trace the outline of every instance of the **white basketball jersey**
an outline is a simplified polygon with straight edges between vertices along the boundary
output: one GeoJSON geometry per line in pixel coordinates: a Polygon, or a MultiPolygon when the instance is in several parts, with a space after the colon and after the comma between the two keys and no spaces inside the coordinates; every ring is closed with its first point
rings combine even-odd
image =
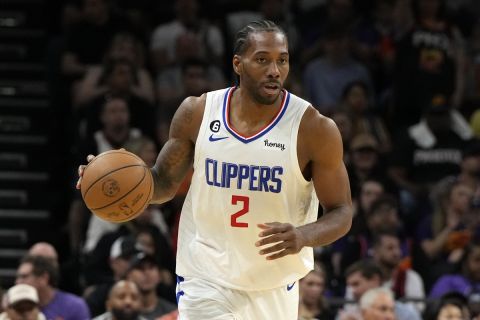
{"type": "Polygon", "coordinates": [[[297,138],[300,121],[310,103],[285,91],[281,108],[270,124],[251,137],[246,137],[240,134],[230,125],[229,116],[230,103],[234,87],[207,93],[205,111],[196,142],[194,160],[194,172],[191,185],[183,207],[180,222],[177,258],[177,275],[201,278],[226,287],[242,290],[266,290],[290,284],[306,275],[313,267],[313,248],[303,248],[298,254],[290,255],[271,261],[259,254],[260,248],[255,246],[261,230],[256,224],[271,222],[290,223],[297,227],[317,220],[318,201],[313,188],[313,182],[305,180],[300,169],[297,156],[297,138]]]}

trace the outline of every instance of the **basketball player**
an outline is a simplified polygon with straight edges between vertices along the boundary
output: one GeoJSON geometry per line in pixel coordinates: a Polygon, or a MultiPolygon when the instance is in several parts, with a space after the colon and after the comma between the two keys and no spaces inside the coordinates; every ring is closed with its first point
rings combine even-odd
{"type": "MultiPolygon", "coordinates": [[[[152,170],[155,184],[155,190],[152,202],[163,203],[173,198],[185,175],[193,163],[194,172],[191,186],[182,210],[178,242],[177,263],[178,284],[177,291],[180,319],[279,319],[290,320],[297,319],[299,297],[297,281],[313,269],[313,247],[327,245],[344,235],[351,227],[352,209],[348,178],[342,159],[342,141],[338,130],[333,121],[319,114],[309,103],[282,88],[289,71],[289,58],[287,38],[284,32],[271,21],[256,21],[249,24],[237,33],[234,46],[233,67],[239,78],[239,86],[206,93],[199,97],[189,97],[184,100],[172,120],[169,139],[162,149],[152,170]],[[317,221],[318,199],[323,207],[323,214],[317,221]]],[[[79,167],[81,177],[84,166],[79,167]]]]}

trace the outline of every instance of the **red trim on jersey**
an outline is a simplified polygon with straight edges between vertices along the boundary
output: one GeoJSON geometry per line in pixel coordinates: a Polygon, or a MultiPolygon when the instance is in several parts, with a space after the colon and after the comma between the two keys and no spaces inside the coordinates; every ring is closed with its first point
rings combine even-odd
{"type": "Polygon", "coordinates": [[[233,127],[230,122],[230,115],[231,97],[233,96],[233,92],[238,88],[234,87],[229,93],[227,100],[226,113],[226,124],[229,128],[231,130],[236,134],[241,137],[245,139],[250,139],[256,136],[261,133],[265,130],[269,128],[276,120],[282,112],[282,110],[286,107],[285,100],[286,102],[287,93],[285,89],[282,89],[283,94],[284,94],[282,98],[281,106],[275,115],[267,125],[266,125],[258,131],[250,136],[245,136],[240,133],[236,130],[233,127]]]}

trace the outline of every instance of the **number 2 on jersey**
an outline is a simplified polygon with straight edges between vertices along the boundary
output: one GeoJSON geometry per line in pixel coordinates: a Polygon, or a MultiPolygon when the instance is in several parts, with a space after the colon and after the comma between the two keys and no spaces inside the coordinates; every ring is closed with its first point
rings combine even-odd
{"type": "Polygon", "coordinates": [[[243,208],[235,213],[231,215],[231,227],[247,228],[249,224],[245,222],[241,222],[237,221],[238,218],[246,214],[249,210],[249,198],[246,196],[232,195],[232,201],[231,203],[236,206],[238,202],[242,202],[243,204],[243,208]]]}

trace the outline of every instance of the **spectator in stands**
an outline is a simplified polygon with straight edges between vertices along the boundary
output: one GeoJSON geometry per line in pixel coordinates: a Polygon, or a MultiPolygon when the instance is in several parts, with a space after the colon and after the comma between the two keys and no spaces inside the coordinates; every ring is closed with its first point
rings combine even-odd
{"type": "Polygon", "coordinates": [[[372,203],[370,211],[366,213],[366,228],[364,232],[353,233],[337,241],[336,249],[340,254],[339,263],[341,271],[345,270],[348,266],[361,259],[371,258],[373,254],[373,246],[374,240],[377,234],[385,232],[392,232],[398,234],[401,238],[401,246],[402,256],[408,254],[408,242],[404,235],[402,224],[399,215],[399,210],[398,203],[395,198],[390,195],[385,194],[372,203]]]}
{"type": "Polygon", "coordinates": [[[360,188],[360,193],[357,197],[353,197],[354,211],[354,215],[351,228],[347,235],[333,244],[332,264],[335,276],[341,278],[342,278],[346,267],[348,267],[353,261],[343,258],[343,251],[348,246],[347,243],[357,243],[358,237],[368,233],[367,220],[367,214],[371,212],[372,204],[376,202],[381,197],[384,195],[384,187],[382,183],[376,180],[371,179],[364,181],[360,188]]]}
{"type": "MultiPolygon", "coordinates": [[[[125,278],[136,284],[139,290],[140,294],[141,307],[140,310],[141,315],[150,320],[154,320],[164,315],[177,313],[177,307],[172,303],[164,299],[157,294],[157,287],[161,282],[161,271],[159,266],[155,257],[141,252],[132,257],[125,278]]],[[[174,296],[173,291],[171,296],[174,296]]]]}
{"type": "Polygon", "coordinates": [[[353,197],[357,197],[359,193],[359,189],[363,182],[370,179],[380,180],[385,187],[386,173],[383,167],[379,153],[380,149],[378,143],[372,135],[367,133],[365,133],[353,136],[350,145],[350,162],[347,167],[352,195],[353,197]]]}
{"type": "Polygon", "coordinates": [[[395,140],[388,171],[391,178],[399,188],[402,205],[409,214],[415,213],[416,217],[421,217],[425,212],[428,201],[427,196],[433,185],[441,179],[449,175],[455,175],[459,173],[462,156],[462,151],[472,137],[471,131],[463,117],[457,112],[453,111],[441,95],[432,100],[429,107],[424,113],[420,122],[408,128],[407,135],[403,134],[395,140]]]}
{"type": "Polygon", "coordinates": [[[437,315],[435,319],[438,320],[461,320],[468,319],[463,313],[460,305],[457,304],[452,302],[448,302],[448,303],[443,304],[439,310],[437,315]]]}
{"type": "Polygon", "coordinates": [[[0,313],[0,320],[46,320],[44,314],[40,311],[38,294],[35,288],[26,284],[17,284],[8,290],[5,296],[5,300],[2,300],[2,305],[5,304],[5,312],[0,313]]]}
{"type": "MultiPolygon", "coordinates": [[[[221,88],[225,85],[226,82],[222,73],[218,68],[210,64],[205,60],[195,57],[186,57],[177,64],[169,67],[159,74],[156,80],[156,87],[157,97],[160,106],[158,114],[161,123],[167,126],[166,130],[179,104],[188,96],[199,96],[205,92],[221,88]]],[[[159,140],[162,142],[166,141],[164,137],[159,140]]]]}
{"type": "MultiPolygon", "coordinates": [[[[168,286],[174,286],[171,289],[173,293],[176,285],[175,276],[175,267],[174,254],[172,247],[171,235],[168,229],[164,231],[160,229],[159,225],[154,222],[156,228],[151,228],[152,215],[161,215],[162,213],[155,209],[155,205],[150,205],[141,216],[137,218],[138,226],[138,229],[136,233],[136,241],[142,248],[142,252],[159,258],[158,263],[160,270],[163,285],[168,286]],[[141,223],[138,219],[142,219],[141,223]]],[[[166,226],[161,226],[164,228],[169,228],[166,226]]],[[[173,300],[171,296],[169,300],[173,300]]]]}
{"type": "Polygon", "coordinates": [[[126,319],[131,320],[146,320],[144,317],[140,316],[141,304],[139,288],[133,282],[126,280],[120,280],[114,284],[109,293],[106,302],[106,306],[107,312],[102,314],[97,317],[93,318],[93,320],[122,320],[126,319]]]}
{"type": "Polygon", "coordinates": [[[401,245],[401,241],[396,233],[390,232],[384,232],[375,235],[373,247],[373,259],[383,271],[383,285],[391,289],[394,294],[396,299],[414,299],[419,301],[413,301],[412,305],[418,308],[419,313],[423,311],[424,306],[421,300],[425,299],[425,291],[423,281],[419,274],[411,268],[409,261],[410,257],[402,255],[401,245]]]}
{"type": "Polygon", "coordinates": [[[57,251],[54,246],[49,243],[45,242],[37,242],[32,245],[29,249],[27,254],[31,256],[42,256],[51,259],[51,261],[57,265],[59,269],[59,273],[58,288],[69,292],[78,294],[82,292],[81,284],[83,277],[81,273],[81,267],[77,261],[73,260],[62,263],[60,263],[57,251]]]}
{"type": "Polygon", "coordinates": [[[395,303],[392,291],[386,288],[374,288],[366,291],[362,296],[359,302],[363,320],[396,320],[395,311],[395,303]]]}
{"type": "Polygon", "coordinates": [[[318,264],[315,264],[313,270],[309,272],[306,276],[299,281],[299,294],[300,298],[299,307],[299,320],[308,320],[312,319],[323,320],[329,320],[334,318],[333,314],[328,305],[325,297],[326,291],[326,282],[327,278],[324,268],[318,264]]]}
{"type": "Polygon", "coordinates": [[[451,292],[444,295],[430,302],[424,316],[424,320],[458,320],[473,319],[468,308],[468,302],[466,297],[461,294],[455,292],[451,292]]]}
{"type": "Polygon", "coordinates": [[[429,296],[432,298],[438,298],[450,292],[457,292],[467,297],[471,295],[480,293],[480,243],[478,240],[471,243],[469,243],[466,247],[458,272],[450,274],[445,274],[436,281],[431,290],[429,296]]]}
{"type": "Polygon", "coordinates": [[[162,24],[155,28],[152,34],[150,45],[153,65],[157,73],[164,70],[168,66],[176,65],[186,57],[190,57],[195,56],[201,59],[207,60],[218,66],[223,65],[224,57],[224,41],[220,29],[201,17],[199,13],[199,4],[197,0],[175,0],[175,7],[176,18],[168,23],[162,24]]]}
{"type": "MultiPolygon", "coordinates": [[[[142,217],[137,218],[122,224],[118,229],[104,234],[100,239],[92,251],[87,256],[86,263],[86,268],[87,284],[95,284],[103,281],[105,278],[110,279],[112,274],[108,264],[112,246],[118,238],[127,236],[133,238],[135,243],[137,243],[137,238],[140,232],[145,232],[150,233],[155,243],[155,255],[159,260],[163,268],[173,272],[174,266],[174,256],[169,240],[165,239],[159,229],[152,221],[144,219],[142,214],[142,217]],[[99,275],[103,276],[100,279],[99,275]]],[[[140,250],[144,249],[139,247],[140,250]]]]}
{"type": "Polygon", "coordinates": [[[421,273],[427,288],[430,288],[434,281],[444,274],[454,271],[454,267],[459,261],[464,253],[465,247],[471,240],[473,235],[477,232],[478,225],[468,224],[466,219],[469,215],[471,208],[473,194],[473,190],[468,186],[452,178],[444,180],[436,186],[432,192],[433,206],[433,210],[431,214],[422,219],[418,227],[416,241],[419,245],[413,247],[418,247],[419,251],[417,252],[414,260],[417,268],[421,273]]]}
{"type": "Polygon", "coordinates": [[[58,254],[55,248],[50,244],[46,242],[37,242],[30,247],[28,251],[28,255],[35,256],[42,256],[48,258],[50,258],[54,263],[58,265],[59,260],[58,259],[58,254]]]}
{"type": "Polygon", "coordinates": [[[107,100],[114,98],[121,98],[126,102],[130,115],[131,125],[138,128],[146,135],[153,137],[155,132],[155,106],[136,94],[134,90],[136,79],[136,68],[132,62],[124,58],[115,58],[107,61],[104,67],[104,71],[99,80],[99,85],[107,87],[105,93],[97,96],[85,104],[79,107],[78,116],[81,128],[85,131],[80,131],[80,135],[88,137],[94,132],[102,128],[101,117],[102,108],[107,100]]]}
{"type": "Polygon", "coordinates": [[[146,136],[142,136],[130,139],[124,144],[124,148],[140,157],[145,163],[149,168],[155,164],[156,156],[158,155],[157,146],[153,140],[146,136]]]}
{"type": "Polygon", "coordinates": [[[371,105],[373,103],[374,99],[370,93],[366,83],[359,81],[354,81],[346,86],[343,92],[340,107],[342,109],[347,113],[352,123],[352,134],[354,137],[361,134],[368,134],[373,136],[378,144],[378,151],[383,154],[391,150],[391,145],[390,134],[385,125],[382,119],[373,112],[371,105]]]}
{"type": "MultiPolygon", "coordinates": [[[[367,290],[381,287],[383,274],[381,270],[374,262],[367,260],[359,260],[347,268],[346,275],[347,283],[348,287],[347,292],[351,292],[355,304],[345,306],[339,313],[337,317],[338,320],[361,320],[360,313],[358,302],[361,301],[362,297],[367,290]]],[[[395,310],[396,320],[421,320],[420,316],[416,310],[412,307],[396,301],[395,304],[395,310]]]]}
{"type": "Polygon", "coordinates": [[[480,203],[480,140],[474,139],[466,146],[462,153],[462,159],[460,167],[460,172],[456,178],[458,180],[471,188],[474,192],[473,202],[474,206],[478,206],[480,203]]]}
{"type": "Polygon", "coordinates": [[[96,261],[92,261],[95,257],[91,257],[87,263],[86,269],[87,274],[86,280],[90,283],[95,283],[85,289],[84,296],[89,307],[92,317],[102,314],[106,311],[105,300],[106,302],[108,294],[114,283],[124,278],[129,266],[130,261],[136,254],[141,252],[141,248],[136,241],[133,236],[124,236],[115,240],[111,246],[108,260],[109,272],[100,268],[94,270],[89,266],[96,261]],[[95,274],[88,275],[91,271],[95,274]]]}
{"type": "Polygon", "coordinates": [[[371,212],[372,205],[381,197],[385,194],[385,188],[382,182],[378,180],[374,179],[366,179],[360,186],[360,191],[358,195],[354,198],[355,203],[354,220],[353,222],[355,226],[352,231],[352,234],[362,233],[367,231],[366,218],[367,214],[371,212]]]}
{"type": "Polygon", "coordinates": [[[460,31],[447,17],[446,0],[418,0],[411,3],[414,20],[410,29],[400,41],[398,45],[394,71],[395,97],[392,119],[399,129],[402,125],[408,127],[418,122],[428,106],[428,102],[436,95],[443,95],[448,105],[457,108],[461,106],[464,90],[465,58],[463,41],[460,31]]]}
{"type": "Polygon", "coordinates": [[[149,73],[145,68],[145,56],[143,45],[132,33],[117,33],[113,38],[102,64],[88,66],[84,76],[74,89],[73,94],[73,102],[75,106],[81,106],[87,103],[92,99],[109,93],[109,88],[106,83],[101,81],[105,73],[105,69],[108,65],[109,61],[113,61],[119,59],[123,59],[127,60],[132,64],[135,74],[133,78],[134,79],[131,90],[135,95],[151,103],[154,103],[154,94],[153,81],[149,73]]]}
{"type": "Polygon", "coordinates": [[[360,80],[366,83],[370,89],[372,88],[368,70],[362,65],[356,62],[351,55],[350,51],[351,41],[349,31],[345,30],[345,26],[330,26],[326,33],[325,48],[325,54],[313,60],[306,65],[304,72],[303,79],[305,95],[320,112],[325,115],[330,115],[338,108],[336,107],[341,100],[342,93],[348,84],[354,81],[360,80]]]}
{"type": "Polygon", "coordinates": [[[99,154],[106,151],[123,147],[129,140],[139,138],[142,134],[140,130],[132,125],[131,118],[131,113],[129,109],[128,101],[121,97],[114,96],[104,101],[100,111],[100,115],[99,119],[101,123],[101,129],[95,131],[93,136],[87,136],[81,143],[80,148],[80,158],[84,159],[89,154],[99,154]]]}
{"type": "Polygon", "coordinates": [[[47,319],[54,319],[61,318],[67,320],[81,320],[90,319],[90,315],[88,307],[83,299],[73,294],[57,289],[58,273],[58,266],[48,258],[40,256],[25,256],[21,261],[17,271],[16,284],[27,284],[36,288],[39,298],[39,303],[41,310],[45,315],[47,319]]]}

